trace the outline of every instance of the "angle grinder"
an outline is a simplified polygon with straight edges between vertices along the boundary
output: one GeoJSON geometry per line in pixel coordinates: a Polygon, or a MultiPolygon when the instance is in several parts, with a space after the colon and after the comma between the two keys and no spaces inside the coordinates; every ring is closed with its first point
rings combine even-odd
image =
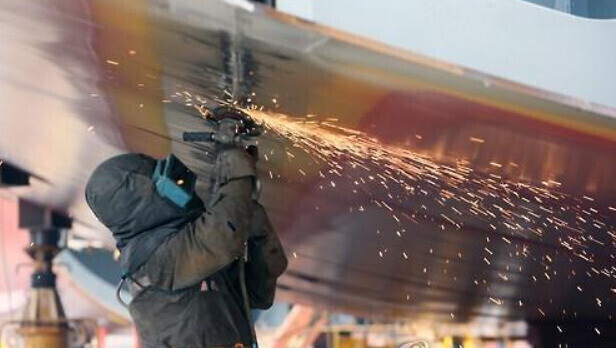
{"type": "Polygon", "coordinates": [[[183,140],[189,142],[215,142],[224,145],[236,145],[240,146],[245,144],[245,141],[255,138],[263,133],[263,125],[258,123],[249,115],[245,112],[235,107],[223,106],[219,106],[212,109],[207,110],[205,116],[206,122],[210,124],[213,128],[218,130],[215,132],[187,132],[183,133],[183,140]]]}
{"type": "MultiPolygon", "coordinates": [[[[206,122],[213,128],[217,130],[216,132],[183,132],[183,140],[187,142],[201,142],[214,143],[218,146],[226,147],[233,146],[244,148],[247,153],[257,161],[259,156],[257,146],[251,144],[247,144],[247,142],[257,137],[263,133],[263,125],[258,123],[249,115],[245,112],[235,107],[223,106],[219,106],[211,109],[207,109],[205,116],[206,122]]],[[[259,179],[255,177],[255,188],[252,195],[254,200],[258,200],[261,189],[261,183],[259,179]]]]}

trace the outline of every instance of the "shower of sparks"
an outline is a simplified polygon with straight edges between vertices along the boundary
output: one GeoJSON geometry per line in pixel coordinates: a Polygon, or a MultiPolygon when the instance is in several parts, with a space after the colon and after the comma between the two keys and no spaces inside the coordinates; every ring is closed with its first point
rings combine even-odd
{"type": "MultiPolygon", "coordinates": [[[[440,205],[446,213],[438,213],[444,222],[458,229],[477,221],[493,226],[495,230],[524,238],[543,237],[550,232],[558,232],[560,245],[571,251],[572,255],[592,263],[595,256],[586,252],[588,242],[602,245],[613,242],[616,238],[614,227],[604,222],[606,212],[587,205],[593,198],[585,196],[581,199],[550,190],[544,187],[495,179],[477,174],[462,160],[454,166],[438,164],[429,158],[406,149],[387,145],[361,132],[335,124],[328,120],[319,122],[250,110],[249,111],[255,119],[265,122],[269,133],[291,140],[295,149],[300,149],[320,161],[321,173],[328,173],[340,178],[340,172],[347,170],[347,178],[356,183],[375,183],[397,194],[393,200],[375,200],[375,205],[384,210],[388,210],[395,221],[400,218],[393,213],[392,206],[398,206],[411,199],[422,202],[428,198],[440,205]],[[405,192],[405,197],[399,197],[399,192],[405,192]]],[[[499,168],[504,165],[491,161],[492,166],[499,168]]],[[[510,240],[503,234],[502,239],[510,245],[510,240]]],[[[308,169],[299,168],[304,174],[308,169]]],[[[410,221],[408,214],[403,214],[405,218],[410,221]]]]}
{"type": "MultiPolygon", "coordinates": [[[[396,226],[392,232],[397,238],[405,238],[406,226],[428,221],[435,223],[435,232],[479,230],[489,233],[484,246],[478,246],[477,263],[495,271],[496,279],[475,281],[476,285],[485,287],[486,296],[491,304],[501,306],[506,300],[497,298],[490,284],[496,282],[519,282],[523,276],[530,287],[552,282],[557,277],[564,277],[568,281],[601,277],[616,281],[616,267],[594,254],[598,247],[616,259],[616,229],[613,224],[614,206],[601,206],[590,196],[575,197],[558,191],[562,186],[560,182],[551,179],[535,184],[513,181],[498,173],[508,167],[519,167],[515,162],[489,162],[491,174],[476,173],[467,160],[459,160],[454,164],[444,164],[406,148],[385,144],[363,132],[339,125],[337,118],[321,118],[311,114],[301,118],[260,111],[262,107],[245,110],[256,120],[264,123],[268,139],[279,139],[275,149],[267,149],[263,157],[267,163],[294,163],[293,176],[284,177],[285,182],[301,182],[308,177],[318,178],[318,189],[366,195],[368,203],[349,207],[348,211],[361,213],[370,207],[390,216],[390,223],[396,226]],[[568,271],[556,269],[556,264],[572,263],[575,259],[575,267],[568,271]]],[[[198,110],[203,115],[201,108],[206,99],[186,92],[176,92],[172,98],[198,110]]],[[[267,171],[271,180],[282,179],[281,173],[268,164],[267,171]]],[[[376,249],[377,258],[386,259],[388,255],[386,247],[376,249]]],[[[522,306],[530,303],[525,297],[508,302],[522,306]]],[[[398,251],[398,255],[411,264],[408,251],[398,251]]],[[[469,141],[482,145],[486,140],[470,136],[469,141]]],[[[592,296],[592,301],[600,308],[605,300],[592,296]]],[[[386,232],[381,226],[372,226],[380,237],[386,232]]],[[[607,288],[602,296],[614,296],[616,290],[607,288]]],[[[536,306],[541,316],[546,316],[545,310],[536,306]]]]}
{"type": "Polygon", "coordinates": [[[499,306],[501,306],[503,303],[503,301],[499,299],[494,299],[496,298],[489,297],[489,301],[499,306]]]}

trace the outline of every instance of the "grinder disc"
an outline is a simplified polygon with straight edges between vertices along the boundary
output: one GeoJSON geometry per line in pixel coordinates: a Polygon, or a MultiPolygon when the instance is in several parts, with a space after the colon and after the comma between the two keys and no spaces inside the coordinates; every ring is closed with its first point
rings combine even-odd
{"type": "Polygon", "coordinates": [[[211,111],[206,118],[217,123],[224,119],[232,119],[236,120],[240,122],[240,126],[238,132],[243,135],[252,137],[253,136],[259,136],[262,132],[262,125],[258,124],[250,115],[243,111],[239,109],[233,107],[225,106],[218,106],[211,111]]]}

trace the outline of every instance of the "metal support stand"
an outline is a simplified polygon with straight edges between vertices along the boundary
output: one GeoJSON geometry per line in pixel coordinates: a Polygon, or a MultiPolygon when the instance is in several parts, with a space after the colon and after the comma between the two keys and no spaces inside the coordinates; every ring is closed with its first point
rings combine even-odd
{"type": "Polygon", "coordinates": [[[31,278],[31,286],[21,320],[5,323],[0,329],[0,345],[4,343],[7,347],[32,348],[61,348],[94,347],[88,344],[96,334],[96,323],[91,320],[68,320],[66,316],[56,288],[56,275],[53,271],[52,263],[54,258],[62,249],[65,230],[71,227],[71,220],[67,217],[24,201],[19,201],[20,227],[29,229],[30,237],[30,245],[24,250],[33,259],[34,269],[31,278]]]}
{"type": "Polygon", "coordinates": [[[16,332],[24,339],[24,348],[47,347],[68,347],[68,328],[64,311],[56,289],[56,276],[52,269],[52,260],[60,250],[58,244],[60,233],[59,229],[40,230],[36,229],[30,231],[31,243],[26,251],[34,261],[35,268],[31,278],[31,289],[28,295],[27,303],[22,316],[22,323],[16,332]]]}

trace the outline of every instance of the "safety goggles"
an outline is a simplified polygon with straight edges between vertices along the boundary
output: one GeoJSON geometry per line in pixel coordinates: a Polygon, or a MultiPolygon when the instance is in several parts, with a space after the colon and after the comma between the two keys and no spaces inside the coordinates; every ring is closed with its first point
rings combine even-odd
{"type": "Polygon", "coordinates": [[[176,157],[172,153],[164,159],[158,160],[153,174],[152,179],[155,184],[158,194],[168,199],[181,208],[185,208],[192,199],[194,194],[197,176],[191,171],[176,157]]]}

